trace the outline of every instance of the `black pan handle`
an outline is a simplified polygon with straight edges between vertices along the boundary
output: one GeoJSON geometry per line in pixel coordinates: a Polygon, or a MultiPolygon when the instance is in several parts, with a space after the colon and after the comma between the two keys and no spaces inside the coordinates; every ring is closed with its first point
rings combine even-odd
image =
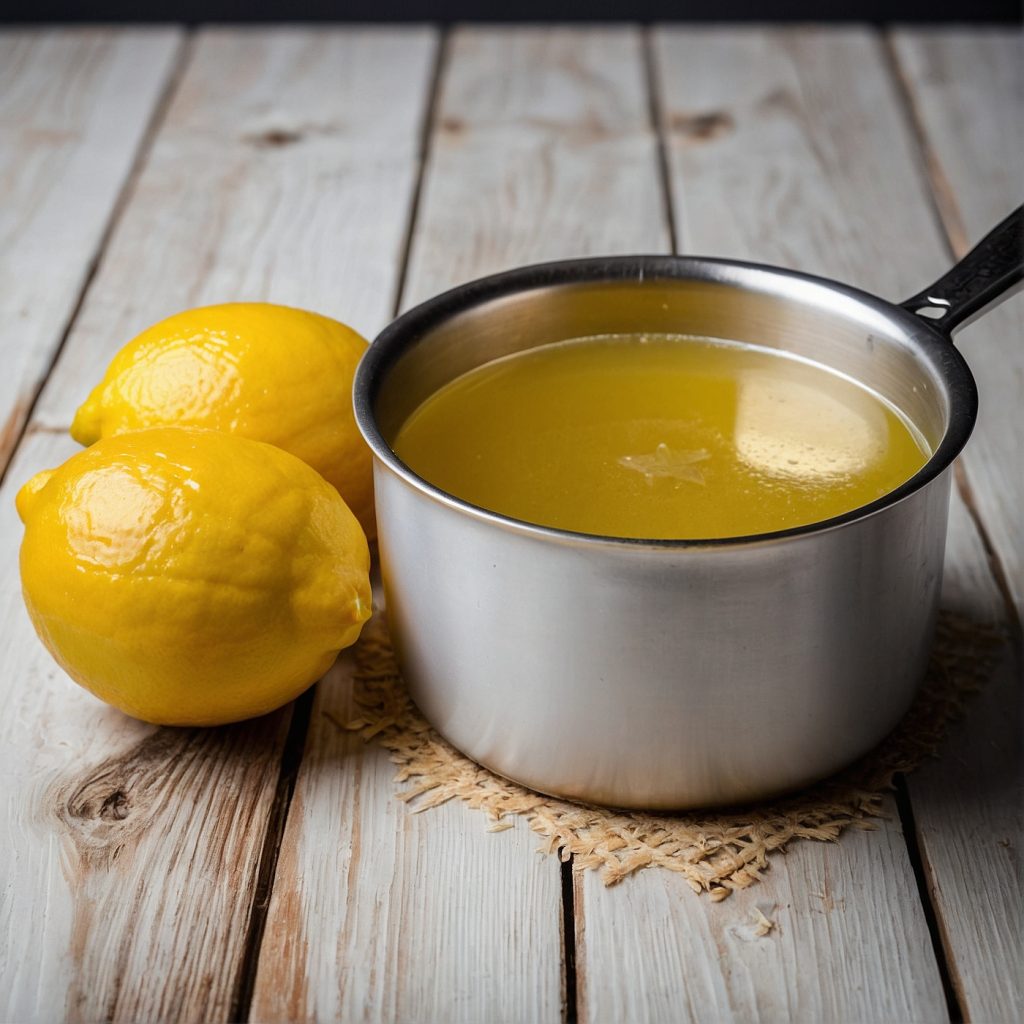
{"type": "Polygon", "coordinates": [[[978,318],[990,308],[1007,298],[1024,283],[1024,206],[1020,206],[984,237],[971,251],[936,282],[900,305],[904,308],[930,321],[949,334],[978,318]]]}

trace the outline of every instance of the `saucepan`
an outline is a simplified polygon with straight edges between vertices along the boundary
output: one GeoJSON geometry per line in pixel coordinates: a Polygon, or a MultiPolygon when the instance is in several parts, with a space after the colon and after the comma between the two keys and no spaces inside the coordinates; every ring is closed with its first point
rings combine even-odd
{"type": "Polygon", "coordinates": [[[953,333],[1011,291],[1024,277],[1024,214],[1018,209],[936,284],[900,305],[811,274],[732,260],[649,255],[578,259],[519,268],[459,286],[412,309],[387,327],[368,349],[355,377],[356,420],[373,453],[380,559],[388,621],[403,677],[424,717],[456,748],[502,775],[547,794],[624,808],[679,809],[752,801],[801,787],[838,770],[877,744],[906,712],[924,672],[935,625],[943,563],[952,463],[967,441],[976,418],[977,390],[969,368],[951,341],[953,333]],[[780,532],[713,540],[642,540],[580,534],[519,521],[460,500],[423,480],[396,456],[390,443],[409,414],[436,390],[472,368],[522,350],[571,338],[637,332],[687,334],[750,343],[798,354],[853,378],[904,412],[934,452],[920,471],[896,490],[848,514],[780,532]]]}

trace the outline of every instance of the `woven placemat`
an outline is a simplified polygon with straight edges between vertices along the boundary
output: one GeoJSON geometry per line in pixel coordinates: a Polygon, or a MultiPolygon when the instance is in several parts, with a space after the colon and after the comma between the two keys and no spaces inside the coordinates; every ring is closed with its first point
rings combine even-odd
{"type": "Polygon", "coordinates": [[[359,714],[351,722],[331,721],[387,749],[398,770],[395,781],[405,786],[396,795],[419,813],[456,798],[487,814],[490,832],[514,827],[509,816],[520,815],[543,840],[542,850],[598,872],[608,886],[643,868],[658,867],[682,874],[693,889],[717,901],[759,880],[771,856],[795,839],[833,841],[848,827],[871,828],[897,773],[910,772],[937,752],[951,722],[962,713],[965,698],[982,685],[991,673],[1003,635],[998,629],[942,614],[927,676],[911,709],[893,733],[871,753],[841,773],[800,792],[756,806],[680,814],[654,814],[608,810],[544,796],[490,772],[454,749],[433,730],[411,701],[399,674],[385,625],[379,615],[369,624],[355,650],[354,701],[359,714]]]}

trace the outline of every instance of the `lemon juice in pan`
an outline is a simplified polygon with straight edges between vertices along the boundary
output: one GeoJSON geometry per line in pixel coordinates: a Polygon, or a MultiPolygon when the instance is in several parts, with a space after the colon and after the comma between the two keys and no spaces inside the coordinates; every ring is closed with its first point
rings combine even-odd
{"type": "Polygon", "coordinates": [[[870,503],[904,483],[922,467],[931,453],[897,410],[863,386],[820,365],[774,350],[708,339],[669,335],[615,335],[573,340],[521,352],[471,370],[429,397],[406,421],[394,440],[394,451],[413,471],[442,490],[480,507],[535,524],[591,534],[652,539],[708,539],[774,532],[825,520],[870,503]]]}

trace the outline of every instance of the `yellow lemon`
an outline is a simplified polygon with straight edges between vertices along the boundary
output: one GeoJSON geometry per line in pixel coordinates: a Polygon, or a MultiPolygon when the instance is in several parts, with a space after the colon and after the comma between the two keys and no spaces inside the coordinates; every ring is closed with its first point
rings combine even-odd
{"type": "Polygon", "coordinates": [[[25,603],[41,640],[71,677],[103,700],[140,719],[160,724],[214,725],[267,713],[295,697],[326,671],[340,649],[354,642],[371,611],[368,547],[359,524],[335,489],[301,460],[270,445],[207,429],[157,428],[103,439],[54,470],[39,473],[18,492],[17,507],[25,526],[20,561],[25,603]]]}
{"type": "Polygon", "coordinates": [[[338,321],[307,311],[266,303],[231,303],[186,310],[149,327],[121,349],[74,419],[70,434],[80,443],[88,446],[103,437],[156,426],[199,426],[225,431],[276,445],[308,463],[337,488],[370,537],[375,535],[372,495],[371,456],[355,425],[351,394],[354,370],[367,344],[361,336],[338,321]]]}

